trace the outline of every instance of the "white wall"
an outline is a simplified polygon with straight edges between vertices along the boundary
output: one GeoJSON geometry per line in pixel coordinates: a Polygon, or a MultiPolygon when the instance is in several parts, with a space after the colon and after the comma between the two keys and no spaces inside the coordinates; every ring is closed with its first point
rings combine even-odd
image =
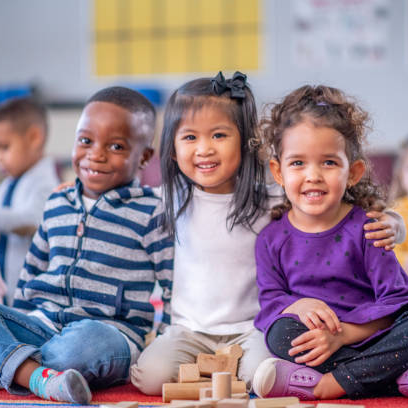
{"type": "MultiPolygon", "coordinates": [[[[290,90],[306,83],[322,83],[341,88],[360,99],[373,116],[375,131],[371,138],[371,145],[377,150],[395,150],[408,131],[408,65],[405,61],[408,48],[408,30],[404,27],[408,4],[408,0],[391,0],[392,9],[390,37],[391,43],[389,64],[375,68],[359,69],[332,67],[328,69],[305,69],[295,66],[291,60],[288,44],[290,37],[290,5],[288,0],[263,0],[264,38],[262,46],[262,70],[247,74],[260,105],[277,100],[290,90]]],[[[83,101],[96,90],[122,78],[97,79],[93,76],[88,45],[92,2],[88,0],[0,0],[0,86],[33,82],[39,84],[48,100],[62,102],[83,101]]],[[[69,156],[76,122],[79,112],[51,111],[51,134],[49,150],[52,154],[69,156]]],[[[144,76],[125,79],[141,86],[152,86],[163,89],[167,92],[198,75],[156,76],[144,76]]]]}

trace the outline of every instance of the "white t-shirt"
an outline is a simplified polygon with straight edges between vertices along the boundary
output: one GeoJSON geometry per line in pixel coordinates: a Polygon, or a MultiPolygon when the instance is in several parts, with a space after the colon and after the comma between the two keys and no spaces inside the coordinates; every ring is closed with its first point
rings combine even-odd
{"type": "MultiPolygon", "coordinates": [[[[227,227],[226,221],[232,194],[209,194],[194,187],[192,199],[187,210],[177,221],[177,229],[178,239],[175,243],[175,251],[172,305],[172,324],[180,324],[193,330],[216,335],[226,335],[243,333],[253,328],[253,319],[259,310],[258,291],[256,283],[255,244],[257,233],[270,222],[270,214],[268,213],[259,218],[253,226],[255,233],[238,224],[231,232],[227,227]]],[[[279,188],[272,187],[270,194],[279,194],[279,188]]],[[[269,206],[275,205],[278,201],[272,198],[269,206]]]]}

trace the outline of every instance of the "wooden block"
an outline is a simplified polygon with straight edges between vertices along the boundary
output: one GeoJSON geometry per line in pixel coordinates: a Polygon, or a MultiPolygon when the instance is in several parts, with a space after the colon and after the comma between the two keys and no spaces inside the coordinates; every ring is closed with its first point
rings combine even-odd
{"type": "Polygon", "coordinates": [[[200,400],[206,398],[212,398],[212,388],[201,388],[199,391],[199,398],[200,400]]]}
{"type": "Polygon", "coordinates": [[[182,364],[179,366],[178,381],[180,383],[199,382],[200,376],[199,367],[198,369],[198,364],[182,364]]]}
{"type": "Polygon", "coordinates": [[[206,401],[188,400],[172,400],[169,406],[171,407],[184,408],[214,408],[217,401],[214,402],[210,400],[206,401]]]}
{"type": "Polygon", "coordinates": [[[247,408],[248,404],[248,401],[243,399],[236,399],[231,398],[227,399],[223,399],[217,402],[217,408],[247,408]]]}
{"type": "Polygon", "coordinates": [[[193,400],[172,400],[170,406],[172,406],[180,408],[195,408],[196,406],[197,401],[193,400]]]}
{"type": "Polygon", "coordinates": [[[196,408],[215,408],[218,401],[214,400],[216,399],[208,398],[210,399],[205,399],[197,401],[196,404],[196,408]]]}
{"type": "Polygon", "coordinates": [[[250,408],[286,408],[288,404],[289,405],[298,404],[299,402],[299,398],[295,397],[279,397],[277,398],[258,398],[250,400],[249,405],[250,408]]]}
{"type": "MultiPolygon", "coordinates": [[[[165,383],[162,388],[163,402],[167,403],[174,399],[179,400],[199,400],[199,392],[200,388],[208,388],[209,382],[198,382],[196,383],[165,383]]],[[[241,381],[232,381],[231,388],[233,393],[242,393],[246,391],[246,386],[245,382],[241,381]]]]}
{"type": "MultiPolygon", "coordinates": [[[[211,377],[206,377],[200,376],[199,381],[200,382],[210,382],[212,381],[211,377]]],[[[233,379],[236,380],[237,380],[237,378],[233,379]]]]}
{"type": "Polygon", "coordinates": [[[102,408],[138,408],[138,402],[134,401],[123,401],[123,402],[107,404],[100,405],[99,407],[102,408]]]}
{"type": "Polygon", "coordinates": [[[317,407],[313,404],[303,403],[297,403],[299,404],[295,404],[287,405],[286,408],[313,408],[317,407]]]}
{"type": "Polygon", "coordinates": [[[231,373],[232,377],[237,375],[238,361],[240,357],[241,357],[243,353],[242,348],[238,344],[234,344],[234,345],[229,346],[216,350],[216,355],[219,356],[223,355],[227,356],[227,364],[224,370],[222,371],[227,371],[231,373]]]}
{"type": "Polygon", "coordinates": [[[231,398],[236,399],[244,399],[249,400],[249,394],[245,392],[246,393],[233,393],[231,396],[231,398]]]}
{"type": "Polygon", "coordinates": [[[215,354],[218,355],[226,354],[233,357],[238,359],[239,358],[242,356],[243,352],[243,351],[240,345],[236,344],[229,346],[216,350],[215,354]]]}
{"type": "Polygon", "coordinates": [[[316,408],[355,408],[365,408],[365,406],[363,405],[348,405],[340,404],[322,403],[318,403],[316,406],[316,408]]]}
{"type": "Polygon", "coordinates": [[[199,370],[201,376],[211,376],[215,372],[225,372],[228,364],[228,356],[224,355],[215,355],[211,354],[199,353],[197,356],[197,362],[199,370]]]}
{"type": "MultiPolygon", "coordinates": [[[[217,408],[217,404],[219,400],[212,398],[205,398],[201,400],[200,399],[199,403],[203,403],[208,404],[212,407],[210,408],[217,408]]],[[[201,406],[200,408],[202,408],[201,406]]]]}
{"type": "Polygon", "coordinates": [[[213,398],[221,400],[224,399],[230,399],[232,391],[231,390],[231,373],[227,372],[215,372],[212,376],[212,394],[213,398]]]}

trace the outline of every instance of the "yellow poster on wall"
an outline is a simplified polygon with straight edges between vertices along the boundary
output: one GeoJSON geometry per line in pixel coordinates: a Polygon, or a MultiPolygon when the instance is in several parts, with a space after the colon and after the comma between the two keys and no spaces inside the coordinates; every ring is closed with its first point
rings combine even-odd
{"type": "Polygon", "coordinates": [[[258,70],[259,14],[259,0],[94,0],[94,52],[96,76],[199,72],[212,72],[220,70],[258,70]]]}

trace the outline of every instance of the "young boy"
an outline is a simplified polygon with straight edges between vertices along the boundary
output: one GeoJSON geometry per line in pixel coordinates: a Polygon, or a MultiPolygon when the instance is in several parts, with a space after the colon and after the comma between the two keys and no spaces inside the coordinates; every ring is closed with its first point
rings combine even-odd
{"type": "Polygon", "coordinates": [[[54,161],[44,155],[44,149],[47,136],[47,121],[45,108],[33,99],[29,98],[20,98],[7,101],[0,105],[0,166],[8,176],[0,185],[0,266],[1,276],[7,283],[7,302],[11,304],[19,276],[21,270],[34,233],[40,224],[45,202],[55,186],[59,183],[54,161]]]}
{"type": "Polygon", "coordinates": [[[169,308],[173,249],[172,244],[160,227],[161,201],[149,188],[141,187],[135,176],[137,170],[146,164],[153,152],[150,146],[154,134],[155,112],[149,101],[140,94],[127,88],[113,87],[100,90],[86,104],[78,124],[72,158],[73,167],[78,177],[75,186],[52,195],[46,203],[43,220],[35,236],[22,271],[15,298],[14,306],[26,313],[0,305],[0,385],[12,393],[25,394],[30,390],[42,398],[85,404],[91,401],[90,387],[105,387],[127,381],[130,366],[137,358],[144,346],[144,335],[152,328],[154,311],[149,299],[157,279],[163,289],[164,313],[162,326],[169,323],[169,308]]]}

